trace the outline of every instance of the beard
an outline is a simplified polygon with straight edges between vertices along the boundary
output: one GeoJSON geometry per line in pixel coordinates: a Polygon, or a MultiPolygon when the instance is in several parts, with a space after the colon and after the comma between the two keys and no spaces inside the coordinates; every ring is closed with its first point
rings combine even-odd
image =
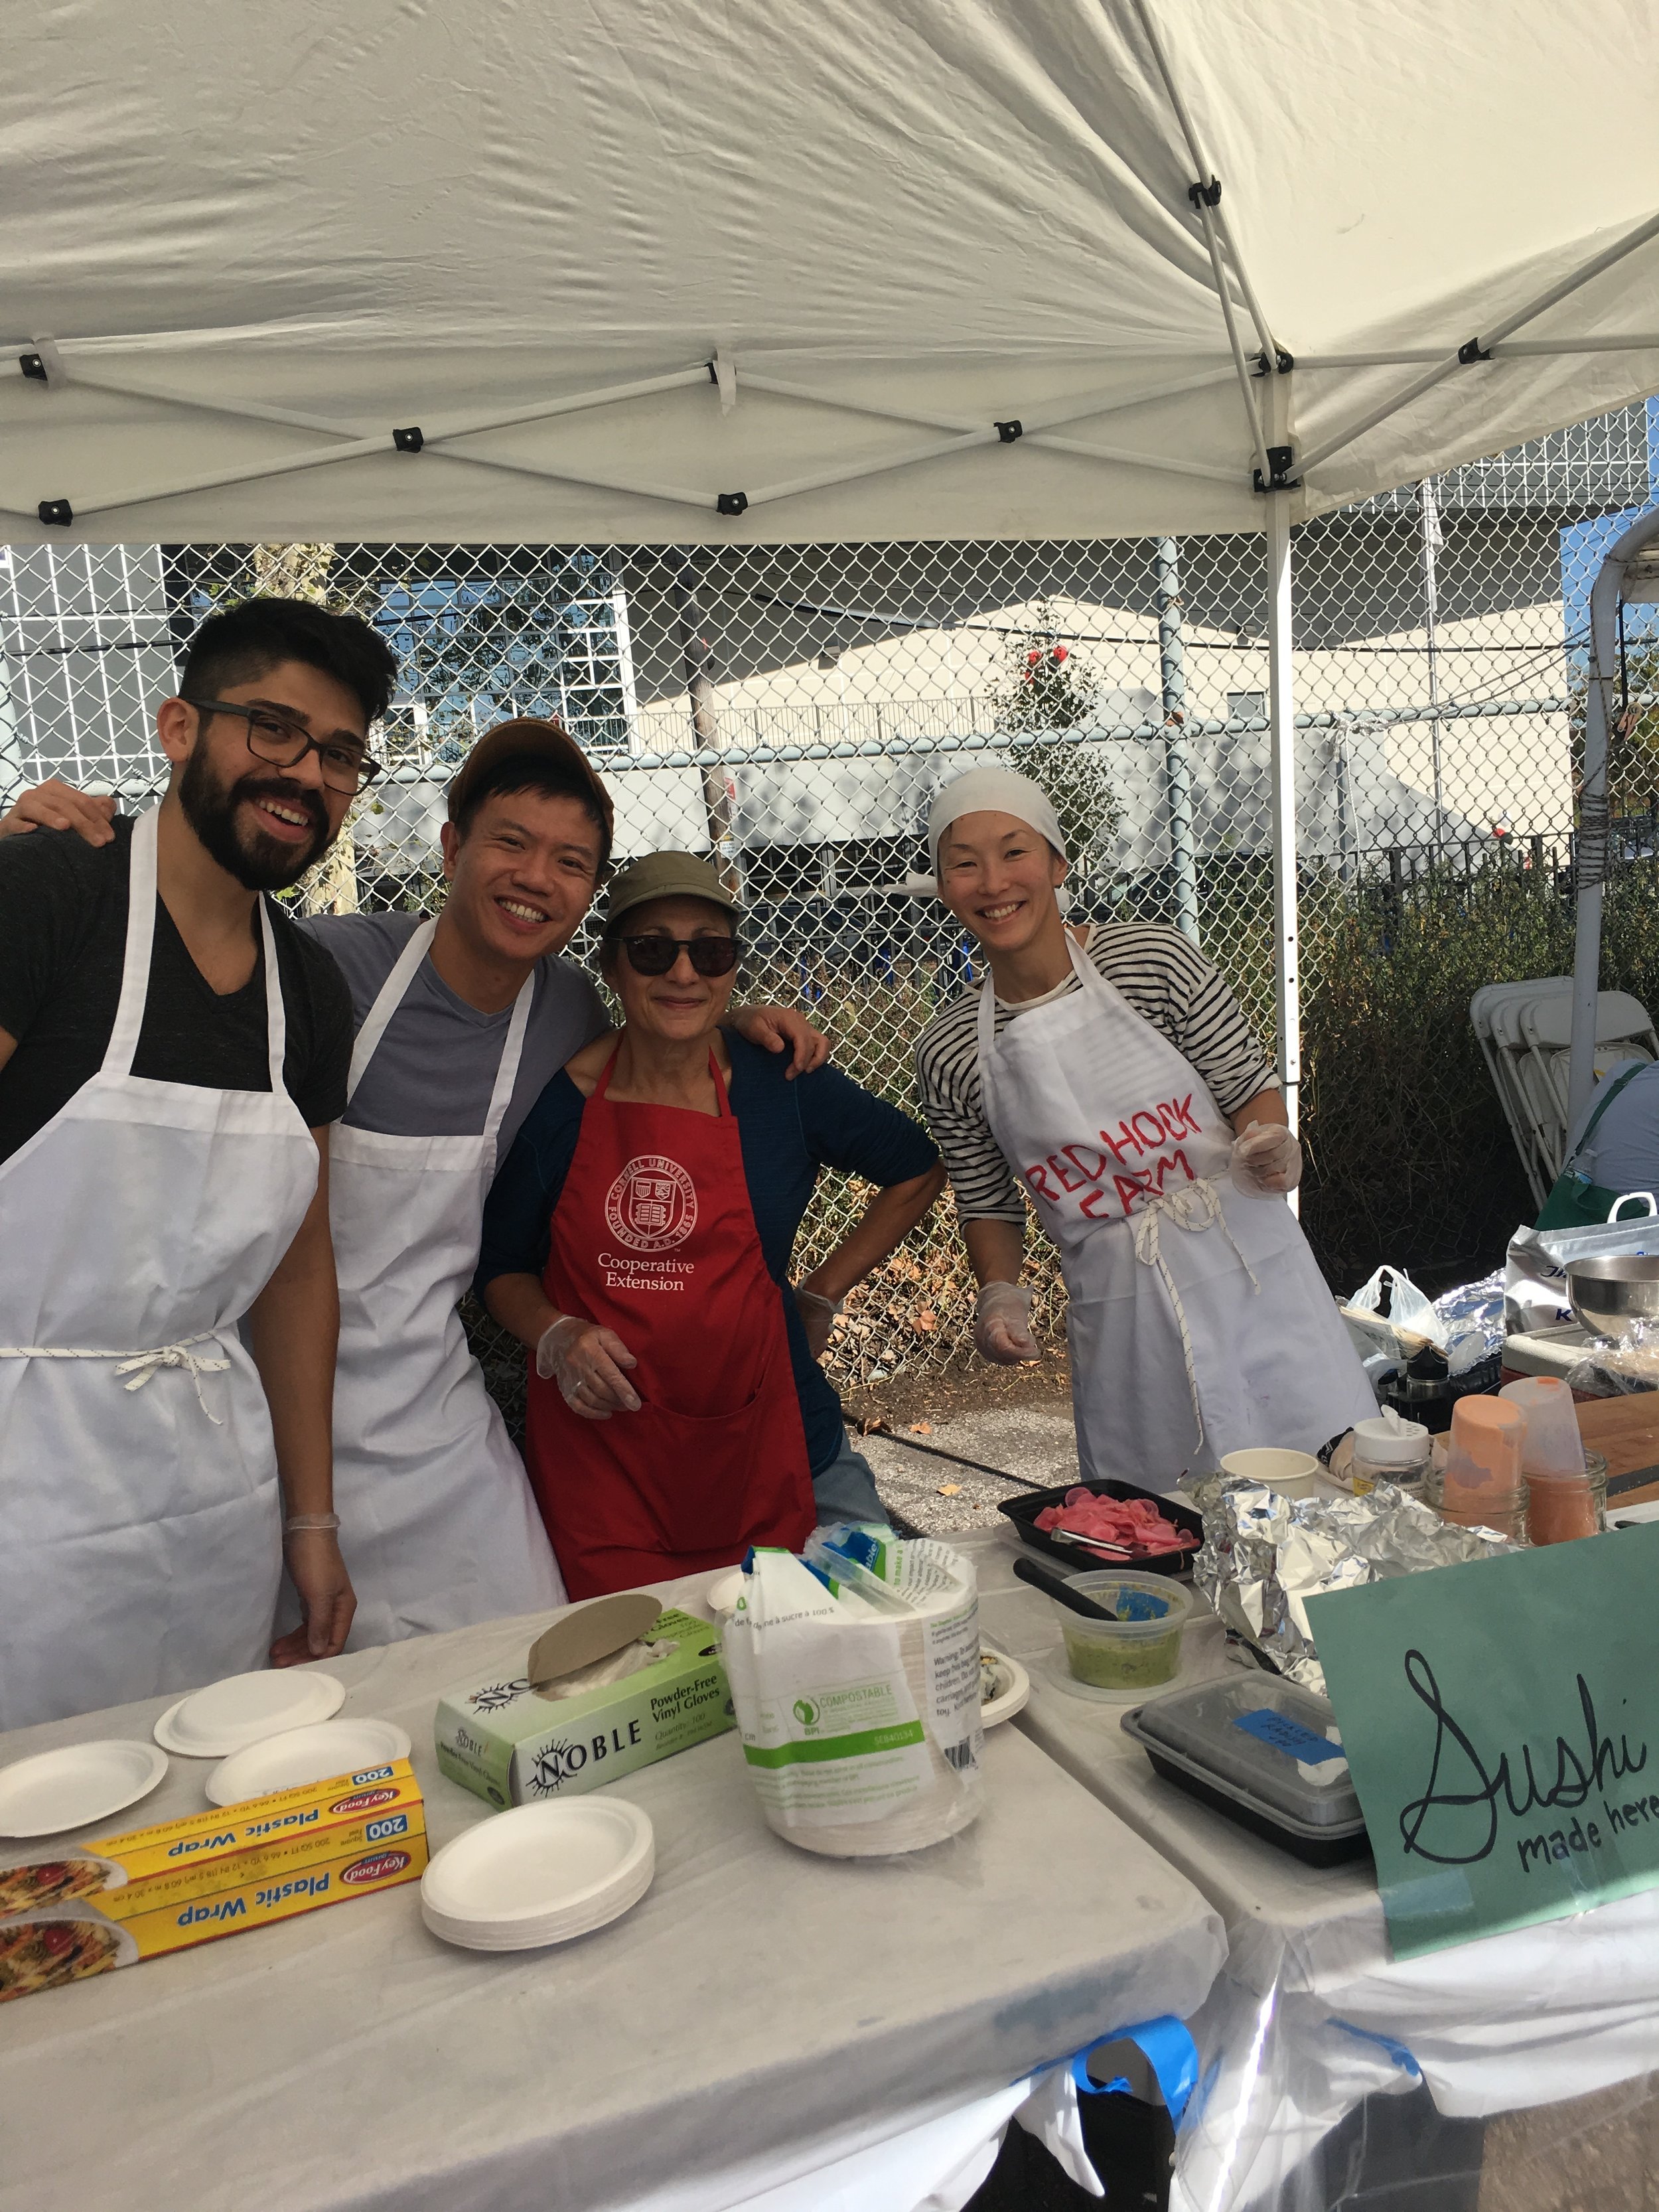
{"type": "Polygon", "coordinates": [[[227,787],[210,769],[205,748],[198,742],[185,763],[179,786],[179,801],[189,823],[210,858],[244,888],[256,891],[278,890],[293,885],[321,856],[334,838],[325,808],[316,791],[284,778],[279,771],[252,772],[227,787]],[[256,828],[239,831],[236,817],[241,802],[261,796],[278,799],[308,815],[313,825],[313,836],[303,847],[288,844],[256,828]]]}

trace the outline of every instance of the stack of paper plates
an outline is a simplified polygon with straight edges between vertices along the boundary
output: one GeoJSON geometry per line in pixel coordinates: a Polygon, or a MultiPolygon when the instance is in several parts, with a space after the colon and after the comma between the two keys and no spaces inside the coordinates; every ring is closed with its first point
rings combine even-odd
{"type": "Polygon", "coordinates": [[[639,1807],[611,1797],[592,1797],[523,1806],[488,1819],[445,1845],[431,1861],[422,1881],[422,1913],[429,1930],[448,1942],[477,1950],[507,1951],[555,1944],[596,1929],[623,1914],[644,1895],[654,1875],[654,1843],[651,1820],[639,1807]]]}
{"type": "Polygon", "coordinates": [[[329,1719],[338,1710],[345,1697],[344,1686],[333,1676],[299,1670],[264,1670],[230,1677],[188,1694],[164,1712],[154,1725],[155,1740],[166,1749],[189,1757],[223,1759],[269,1735],[329,1719]]]}
{"type": "Polygon", "coordinates": [[[210,1803],[226,1807],[270,1794],[386,1765],[409,1755],[411,1742],[407,1731],[384,1718],[363,1717],[332,1720],[263,1738],[224,1760],[207,1780],[206,1794],[210,1803]]]}
{"type": "Polygon", "coordinates": [[[0,1770],[0,1836],[19,1838],[55,1834],[100,1820],[145,1796],[157,1786],[168,1768],[166,1754],[143,1741],[108,1740],[64,1747],[19,1760],[0,1770]]]}

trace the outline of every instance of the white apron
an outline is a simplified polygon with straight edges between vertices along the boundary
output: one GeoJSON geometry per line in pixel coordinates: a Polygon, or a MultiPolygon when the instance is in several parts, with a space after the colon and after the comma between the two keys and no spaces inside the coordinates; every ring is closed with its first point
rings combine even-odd
{"type": "Polygon", "coordinates": [[[979,1063],[986,1119],[1059,1248],[1069,1297],[1067,1325],[1080,1467],[1085,1478],[1114,1477],[1168,1492],[1185,1472],[1209,1472],[1224,1453],[1256,1444],[1312,1449],[1376,1409],[1374,1396],[1296,1218],[1283,1198],[1249,1198],[1236,1190],[1225,1171],[1234,1133],[1194,1066],[1103,977],[1066,932],[1067,950],[1082,988],[1018,1016],[995,1036],[994,986],[981,988],[978,1016],[979,1063]]]}
{"type": "MultiPolygon", "coordinates": [[[[479,1255],[483,1200],[495,1170],[497,1133],[514,1085],[536,982],[532,974],[517,999],[482,1133],[410,1138],[337,1124],[331,1142],[331,1210],[342,1310],[334,1403],[334,1486],[341,1540],[358,1599],[349,1650],[565,1603],[564,1586],[524,1470],[469,1349],[455,1303],[471,1282],[479,1255]]],[[[430,920],[414,931],[356,1037],[349,1085],[354,1096],[382,1036],[426,956],[436,927],[430,920]]]]}
{"type": "Polygon", "coordinates": [[[0,1728],[9,1729],[199,1685],[265,1664],[281,1565],[280,1498],[270,1423],[258,1375],[236,1328],[284,1255],[315,1193],[319,1164],[315,1143],[283,1086],[284,1012],[272,927],[260,901],[270,1085],[268,1093],[221,1090],[136,1078],[131,1072],[147,997],[156,900],[156,811],[134,825],[124,970],[116,1018],[101,1068],[0,1170],[0,1728]]]}

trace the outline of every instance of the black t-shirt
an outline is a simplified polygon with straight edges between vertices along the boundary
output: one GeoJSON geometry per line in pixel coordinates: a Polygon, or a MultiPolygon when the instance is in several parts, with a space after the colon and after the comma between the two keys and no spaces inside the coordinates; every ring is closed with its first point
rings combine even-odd
{"type": "MultiPolygon", "coordinates": [[[[132,821],[118,818],[114,842],[94,849],[74,833],[40,830],[0,842],[0,1025],[19,1041],[0,1078],[0,1159],[9,1158],[100,1070],[115,1022],[124,964],[132,821]]],[[[270,1091],[263,950],[249,982],[236,993],[217,995],[198,969],[158,895],[148,994],[132,1073],[143,1078],[216,1089],[270,1091]]],[[[284,1086],[309,1127],[325,1125],[343,1113],[354,1036],[353,1010],[348,988],[332,958],[269,901],[286,1018],[284,1086]]]]}

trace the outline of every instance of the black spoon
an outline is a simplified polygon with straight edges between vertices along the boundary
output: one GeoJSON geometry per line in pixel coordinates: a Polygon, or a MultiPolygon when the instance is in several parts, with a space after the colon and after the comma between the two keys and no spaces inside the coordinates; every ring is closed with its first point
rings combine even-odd
{"type": "Polygon", "coordinates": [[[1035,1560],[1019,1555],[1012,1561],[1012,1571],[1016,1577],[1040,1589],[1062,1605],[1085,1617],[1108,1623],[1120,1624],[1122,1617],[1076,1590],[1072,1582],[1055,1571],[1035,1560]]]}

